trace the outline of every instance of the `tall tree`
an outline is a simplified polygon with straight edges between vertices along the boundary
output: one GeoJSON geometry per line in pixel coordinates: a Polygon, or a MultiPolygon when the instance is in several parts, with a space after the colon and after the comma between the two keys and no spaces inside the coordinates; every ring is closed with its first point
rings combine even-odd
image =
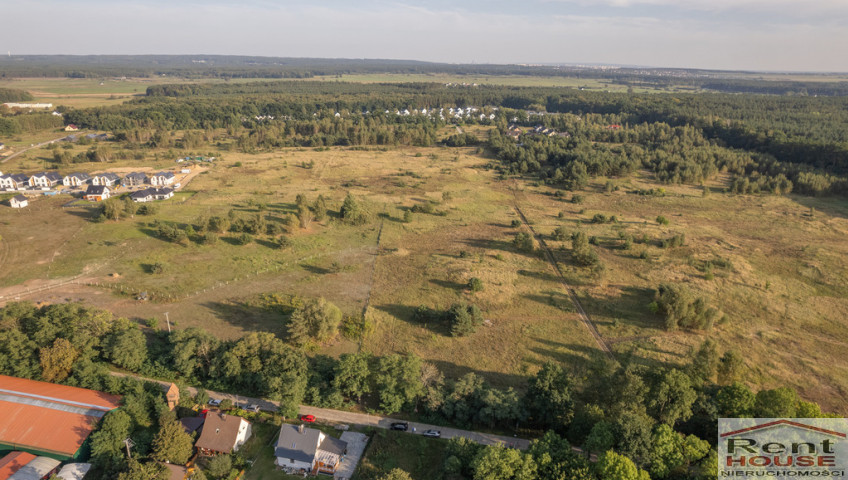
{"type": "Polygon", "coordinates": [[[193,439],[184,429],[179,421],[172,417],[170,414],[164,414],[160,419],[160,428],[153,440],[153,446],[152,458],[159,461],[182,465],[186,464],[191,457],[193,450],[193,439]]]}
{"type": "Polygon", "coordinates": [[[69,341],[63,338],[57,338],[50,347],[43,347],[40,351],[40,363],[42,370],[42,378],[48,382],[62,382],[70,375],[73,364],[77,357],[78,352],[69,341]]]}
{"type": "Polygon", "coordinates": [[[529,413],[535,422],[553,429],[558,432],[562,433],[566,430],[574,415],[574,402],[572,396],[573,385],[568,375],[558,364],[551,362],[546,362],[537,374],[530,378],[525,400],[529,413]]]}

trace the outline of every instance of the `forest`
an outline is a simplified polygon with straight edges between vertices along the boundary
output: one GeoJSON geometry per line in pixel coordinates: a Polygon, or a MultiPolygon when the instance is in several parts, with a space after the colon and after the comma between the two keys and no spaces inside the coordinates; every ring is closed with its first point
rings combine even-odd
{"type": "MultiPolygon", "coordinates": [[[[206,85],[162,85],[148,88],[146,96],[117,106],[69,110],[64,121],[88,128],[114,132],[116,138],[154,148],[174,130],[187,130],[184,140],[196,135],[214,138],[213,129],[225,129],[241,151],[250,153],[288,146],[316,147],[331,146],[404,145],[429,146],[437,143],[436,129],[448,125],[482,124],[496,127],[485,146],[502,161],[503,173],[532,175],[565,189],[580,188],[589,176],[623,176],[640,168],[650,169],[661,182],[700,184],[722,172],[732,174],[730,192],[820,195],[848,193],[848,133],[843,127],[848,118],[848,106],[844,97],[707,94],[643,94],[586,92],[565,88],[488,86],[466,87],[423,83],[370,85],[340,82],[270,82],[242,84],[206,85]],[[554,129],[560,135],[535,135],[525,130],[538,125],[554,129]],[[506,135],[509,124],[526,127],[519,139],[506,135]],[[447,109],[475,107],[474,114],[451,115],[447,109]]],[[[5,129],[13,131],[28,115],[4,117],[5,129]]]]}

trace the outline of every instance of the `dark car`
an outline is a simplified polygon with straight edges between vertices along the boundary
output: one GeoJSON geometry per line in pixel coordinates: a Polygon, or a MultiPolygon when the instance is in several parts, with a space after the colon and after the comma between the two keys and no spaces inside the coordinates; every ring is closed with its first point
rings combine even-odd
{"type": "Polygon", "coordinates": [[[408,422],[393,422],[390,427],[392,430],[407,431],[409,427],[409,426],[408,422]]]}
{"type": "Polygon", "coordinates": [[[431,429],[423,432],[422,435],[426,437],[436,438],[440,438],[441,434],[441,432],[437,430],[433,430],[431,429]]]}

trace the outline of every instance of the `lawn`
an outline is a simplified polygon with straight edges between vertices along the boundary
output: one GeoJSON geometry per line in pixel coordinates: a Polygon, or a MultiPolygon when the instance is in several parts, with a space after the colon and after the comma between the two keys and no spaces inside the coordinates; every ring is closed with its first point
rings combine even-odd
{"type": "Polygon", "coordinates": [[[366,449],[354,476],[355,480],[373,480],[395,468],[399,468],[409,473],[414,480],[437,480],[442,478],[445,455],[446,440],[427,438],[422,436],[387,430],[378,429],[374,434],[366,449]]]}

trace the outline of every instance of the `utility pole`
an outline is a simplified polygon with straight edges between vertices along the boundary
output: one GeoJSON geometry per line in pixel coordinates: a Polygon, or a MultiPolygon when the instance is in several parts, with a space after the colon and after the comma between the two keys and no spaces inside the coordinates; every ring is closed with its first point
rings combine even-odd
{"type": "Polygon", "coordinates": [[[127,454],[129,460],[131,457],[130,449],[133,445],[134,447],[134,442],[128,437],[124,440],[126,447],[127,454]]]}
{"type": "Polygon", "coordinates": [[[169,312],[164,312],[164,313],[166,317],[166,321],[169,334],[170,332],[171,334],[171,328],[169,320],[169,312]]]}

